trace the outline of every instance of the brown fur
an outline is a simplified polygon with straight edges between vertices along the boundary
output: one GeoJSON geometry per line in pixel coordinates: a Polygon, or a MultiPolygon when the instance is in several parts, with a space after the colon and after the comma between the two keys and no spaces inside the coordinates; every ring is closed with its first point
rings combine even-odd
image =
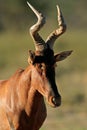
{"type": "Polygon", "coordinates": [[[8,115],[13,124],[15,128],[15,130],[38,130],[42,124],[45,119],[46,115],[46,110],[43,97],[39,92],[30,85],[31,81],[31,76],[30,78],[31,72],[32,65],[31,67],[30,65],[27,69],[18,71],[8,80],[6,80],[0,81],[0,115],[0,130],[8,130],[12,129],[9,127],[11,127],[8,120],[7,115],[8,115]]]}

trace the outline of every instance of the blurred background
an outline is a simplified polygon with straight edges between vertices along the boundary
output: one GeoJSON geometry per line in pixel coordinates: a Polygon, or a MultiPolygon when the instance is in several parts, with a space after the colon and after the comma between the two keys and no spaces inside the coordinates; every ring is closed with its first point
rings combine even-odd
{"type": "MultiPolygon", "coordinates": [[[[58,63],[58,67],[56,69],[56,80],[59,87],[58,88],[62,96],[62,103],[61,107],[55,109],[50,107],[51,106],[47,105],[48,116],[44,124],[41,129],[42,130],[54,130],[52,129],[59,130],[87,130],[87,0],[53,0],[54,1],[46,0],[29,0],[29,2],[33,5],[39,10],[40,10],[46,15],[47,21],[46,25],[43,28],[40,32],[44,39],[48,36],[50,32],[57,28],[58,24],[57,23],[57,16],[56,5],[59,4],[63,13],[67,26],[67,30],[65,34],[64,34],[57,40],[56,40],[54,48],[55,52],[55,53],[66,50],[73,50],[73,52],[71,56],[64,61],[58,63]]],[[[26,0],[0,0],[0,79],[6,79],[10,77],[18,68],[24,68],[28,65],[27,61],[28,55],[28,50],[30,49],[34,49],[33,41],[32,40],[29,33],[29,28],[37,21],[36,17],[26,4],[26,0]]]]}

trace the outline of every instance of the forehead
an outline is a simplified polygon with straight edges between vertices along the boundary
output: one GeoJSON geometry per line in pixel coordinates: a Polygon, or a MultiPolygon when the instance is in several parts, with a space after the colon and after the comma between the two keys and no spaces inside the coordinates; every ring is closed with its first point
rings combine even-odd
{"type": "Polygon", "coordinates": [[[42,52],[35,52],[35,63],[44,63],[48,65],[54,64],[54,60],[55,62],[54,58],[54,54],[53,50],[49,49],[47,49],[42,52]]]}

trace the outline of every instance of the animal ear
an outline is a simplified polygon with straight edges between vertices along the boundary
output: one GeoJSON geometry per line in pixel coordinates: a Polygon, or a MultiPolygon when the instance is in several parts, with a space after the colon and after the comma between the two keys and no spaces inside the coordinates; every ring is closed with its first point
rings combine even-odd
{"type": "Polygon", "coordinates": [[[55,62],[61,61],[68,57],[70,55],[72,55],[70,54],[74,51],[71,50],[69,51],[65,51],[55,55],[55,62]]]}
{"type": "Polygon", "coordinates": [[[33,64],[35,59],[35,52],[31,50],[30,49],[28,53],[29,55],[28,62],[29,64],[33,64]]]}

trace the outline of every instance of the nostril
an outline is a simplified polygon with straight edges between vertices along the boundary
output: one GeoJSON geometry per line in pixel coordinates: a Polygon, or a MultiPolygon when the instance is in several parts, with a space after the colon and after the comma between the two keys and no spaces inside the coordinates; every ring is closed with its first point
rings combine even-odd
{"type": "Polygon", "coordinates": [[[53,104],[57,105],[56,104],[56,100],[54,96],[52,99],[53,104]]]}
{"type": "Polygon", "coordinates": [[[61,104],[61,97],[53,97],[52,99],[52,103],[56,106],[60,106],[61,104]]]}

